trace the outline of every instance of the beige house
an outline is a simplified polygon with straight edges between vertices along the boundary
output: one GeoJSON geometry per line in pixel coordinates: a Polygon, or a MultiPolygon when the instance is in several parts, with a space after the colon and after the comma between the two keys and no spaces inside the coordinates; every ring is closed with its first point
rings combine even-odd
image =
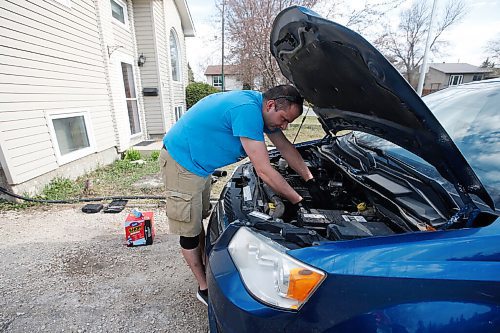
{"type": "Polygon", "coordinates": [[[121,153],[142,140],[162,136],[185,110],[185,87],[187,83],[187,68],[185,37],[194,36],[194,26],[185,0],[17,0],[0,2],[0,79],[0,185],[16,193],[34,193],[55,177],[75,177],[118,158],[121,153]]]}
{"type": "Polygon", "coordinates": [[[492,69],[479,67],[464,63],[431,63],[427,66],[429,68],[424,81],[423,91],[423,95],[425,95],[447,87],[452,85],[456,85],[469,82],[483,80],[488,74],[492,72],[492,69]]]}

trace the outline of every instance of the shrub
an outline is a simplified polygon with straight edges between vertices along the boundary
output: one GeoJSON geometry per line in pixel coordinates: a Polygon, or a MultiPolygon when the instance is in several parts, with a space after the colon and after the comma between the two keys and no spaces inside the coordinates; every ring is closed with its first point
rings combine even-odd
{"type": "Polygon", "coordinates": [[[136,161],[141,159],[141,155],[140,152],[132,148],[131,148],[125,152],[125,155],[124,160],[131,161],[136,161]]]}
{"type": "Polygon", "coordinates": [[[186,90],[186,104],[188,109],[201,99],[211,94],[219,92],[219,90],[212,86],[206,83],[198,82],[194,82],[187,85],[186,90]]]}
{"type": "Polygon", "coordinates": [[[160,153],[159,151],[152,151],[150,156],[150,160],[153,161],[157,161],[159,157],[160,153]]]}

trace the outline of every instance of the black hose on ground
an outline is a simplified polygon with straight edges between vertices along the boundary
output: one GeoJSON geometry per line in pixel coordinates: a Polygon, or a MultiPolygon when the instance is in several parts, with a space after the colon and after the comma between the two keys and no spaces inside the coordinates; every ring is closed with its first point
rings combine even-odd
{"type": "Polygon", "coordinates": [[[0,186],[0,192],[12,197],[22,200],[30,202],[44,203],[61,204],[68,204],[80,202],[92,202],[110,200],[145,200],[149,199],[154,200],[163,200],[166,198],[163,196],[149,196],[145,195],[139,196],[141,195],[133,196],[109,196],[105,197],[85,198],[77,198],[69,200],[53,200],[35,199],[21,196],[14,193],[10,192],[6,189],[0,186]]]}

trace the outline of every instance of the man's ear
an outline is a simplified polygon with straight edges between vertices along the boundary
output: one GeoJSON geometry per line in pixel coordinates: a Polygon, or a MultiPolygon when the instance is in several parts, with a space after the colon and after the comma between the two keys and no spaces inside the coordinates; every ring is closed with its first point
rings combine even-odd
{"type": "Polygon", "coordinates": [[[275,102],[272,100],[268,100],[266,103],[266,110],[267,112],[271,111],[271,109],[275,106],[275,102]]]}

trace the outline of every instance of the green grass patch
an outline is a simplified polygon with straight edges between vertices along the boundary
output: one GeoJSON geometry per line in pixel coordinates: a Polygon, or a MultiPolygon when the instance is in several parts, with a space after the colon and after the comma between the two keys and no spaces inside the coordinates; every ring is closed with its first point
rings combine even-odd
{"type": "Polygon", "coordinates": [[[28,208],[34,207],[40,205],[40,204],[32,202],[26,201],[14,202],[8,201],[4,199],[0,199],[0,211],[13,210],[22,210],[28,208]]]}
{"type": "MultiPolygon", "coordinates": [[[[124,196],[149,194],[156,195],[150,191],[133,187],[132,185],[144,176],[159,174],[160,170],[158,161],[151,158],[140,164],[136,164],[126,160],[120,160],[116,161],[110,165],[102,167],[92,172],[78,178],[77,181],[84,184],[88,179],[91,185],[89,194],[93,196],[124,196]]],[[[163,189],[157,191],[162,193],[163,189]]]]}
{"type": "Polygon", "coordinates": [[[46,200],[66,200],[72,198],[78,197],[82,192],[83,188],[83,184],[71,180],[66,178],[54,178],[49,184],[45,186],[40,197],[46,200]]]}
{"type": "Polygon", "coordinates": [[[152,152],[151,153],[149,159],[151,161],[157,161],[160,155],[160,151],[154,151],[152,152]]]}
{"type": "Polygon", "coordinates": [[[140,152],[132,148],[129,148],[125,153],[124,160],[129,161],[136,161],[141,159],[142,157],[140,152]]]}

